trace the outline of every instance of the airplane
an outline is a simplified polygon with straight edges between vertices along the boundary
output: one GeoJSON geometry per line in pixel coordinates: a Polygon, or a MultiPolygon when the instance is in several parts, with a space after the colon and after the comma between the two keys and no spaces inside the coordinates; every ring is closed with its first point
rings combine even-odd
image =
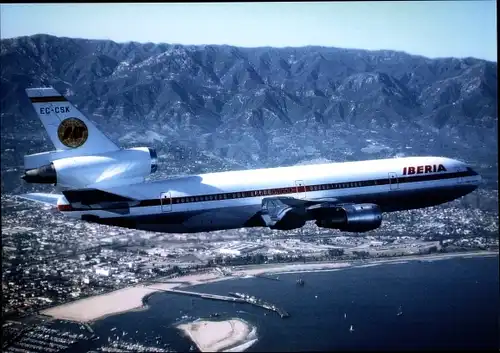
{"type": "Polygon", "coordinates": [[[110,140],[62,95],[52,87],[25,89],[38,116],[41,120],[56,150],[24,156],[25,173],[22,178],[29,183],[54,184],[62,194],[30,193],[19,197],[52,205],[66,216],[85,221],[114,226],[165,233],[192,233],[248,227],[266,227],[279,230],[289,230],[302,227],[308,220],[320,227],[355,233],[370,231],[381,226],[383,213],[435,206],[461,197],[475,190],[481,182],[481,176],[464,162],[444,157],[412,157],[221,172],[169,178],[159,181],[145,180],[158,169],[156,150],[146,147],[120,148],[110,140]]]}

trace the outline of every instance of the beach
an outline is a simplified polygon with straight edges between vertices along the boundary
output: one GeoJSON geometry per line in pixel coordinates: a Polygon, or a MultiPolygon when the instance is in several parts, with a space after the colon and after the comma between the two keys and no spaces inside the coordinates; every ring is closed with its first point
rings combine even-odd
{"type": "Polygon", "coordinates": [[[121,313],[144,308],[143,300],[147,295],[164,290],[186,287],[198,284],[215,282],[232,278],[233,277],[223,276],[217,273],[212,272],[208,273],[189,275],[148,285],[140,285],[121,289],[108,293],[78,300],[43,310],[39,313],[56,319],[67,320],[84,323],[99,320],[111,315],[115,315],[121,313]]]}
{"type": "Polygon", "coordinates": [[[143,298],[148,294],[156,292],[158,290],[141,286],[131,287],[118,290],[105,294],[78,300],[41,311],[41,314],[50,316],[57,319],[67,320],[79,322],[88,322],[103,318],[110,315],[115,315],[119,313],[126,312],[143,308],[143,298]]]}
{"type": "Polygon", "coordinates": [[[200,320],[190,323],[182,324],[176,327],[185,333],[196,345],[201,352],[216,352],[228,350],[235,352],[242,351],[249,346],[244,343],[251,339],[251,332],[254,332],[253,328],[246,322],[240,319],[229,319],[231,320],[219,321],[200,320]],[[241,347],[240,351],[237,347],[241,347]]]}
{"type": "Polygon", "coordinates": [[[410,256],[402,258],[384,259],[374,259],[362,260],[361,264],[357,259],[355,264],[346,261],[334,263],[328,263],[272,264],[260,266],[242,266],[233,269],[229,275],[223,275],[215,270],[210,272],[189,275],[160,281],[147,285],[139,285],[118,290],[109,293],[78,300],[41,311],[40,313],[54,318],[79,322],[89,322],[98,320],[111,315],[144,308],[143,300],[147,295],[167,289],[186,288],[194,285],[251,276],[270,275],[316,271],[334,271],[346,268],[364,266],[373,266],[381,264],[391,264],[404,263],[410,261],[434,261],[448,258],[478,256],[499,256],[494,252],[471,252],[467,253],[440,254],[425,256],[410,256]]]}

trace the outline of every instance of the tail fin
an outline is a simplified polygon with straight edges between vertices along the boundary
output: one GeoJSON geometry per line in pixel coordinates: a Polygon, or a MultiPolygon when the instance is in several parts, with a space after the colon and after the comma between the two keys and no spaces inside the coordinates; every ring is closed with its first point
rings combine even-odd
{"type": "Polygon", "coordinates": [[[25,90],[31,101],[36,112],[43,124],[56,150],[60,151],[77,150],[71,155],[90,155],[96,153],[118,150],[119,148],[101,132],[79,111],[63,96],[53,88],[30,88],[25,90]]]}

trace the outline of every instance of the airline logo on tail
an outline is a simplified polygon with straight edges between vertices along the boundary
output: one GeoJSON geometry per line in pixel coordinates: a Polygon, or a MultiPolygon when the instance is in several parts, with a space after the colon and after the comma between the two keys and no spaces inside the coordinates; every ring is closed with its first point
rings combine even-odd
{"type": "MultiPolygon", "coordinates": [[[[34,109],[45,128],[51,141],[58,152],[64,151],[68,151],[69,154],[64,156],[90,155],[120,150],[111,140],[98,130],[96,126],[69,101],[56,90],[52,87],[40,87],[38,88],[27,88],[26,92],[32,104],[34,109]]],[[[40,163],[44,163],[47,161],[35,160],[40,157],[27,157],[28,161],[25,161],[25,166],[34,167],[39,167],[40,163]]]]}
{"type": "Polygon", "coordinates": [[[88,129],[84,122],[77,118],[71,118],[66,119],[61,122],[58,128],[58,137],[61,142],[66,146],[72,148],[77,148],[83,145],[87,141],[88,135],[88,129]]]}

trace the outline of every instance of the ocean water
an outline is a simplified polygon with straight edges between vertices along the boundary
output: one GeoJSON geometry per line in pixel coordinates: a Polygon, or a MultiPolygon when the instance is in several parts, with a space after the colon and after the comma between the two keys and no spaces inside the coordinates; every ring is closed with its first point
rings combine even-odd
{"type": "Polygon", "coordinates": [[[193,320],[217,312],[221,318],[239,317],[256,326],[258,339],[246,352],[281,351],[380,350],[453,349],[499,349],[499,257],[477,257],[389,264],[324,272],[279,275],[279,281],[257,278],[237,279],[195,286],[193,290],[225,295],[229,292],[244,292],[265,300],[285,309],[291,316],[282,320],[277,314],[247,304],[222,302],[165,293],[152,294],[147,310],[116,315],[97,322],[91,325],[101,339],[73,346],[71,352],[85,352],[109,345],[109,341],[138,342],[148,346],[167,347],[176,351],[189,351],[193,343],[173,327],[176,323],[193,320]],[[304,279],[306,285],[300,288],[295,282],[300,277],[304,279]],[[352,324],[354,331],[348,330],[352,324]]]}

